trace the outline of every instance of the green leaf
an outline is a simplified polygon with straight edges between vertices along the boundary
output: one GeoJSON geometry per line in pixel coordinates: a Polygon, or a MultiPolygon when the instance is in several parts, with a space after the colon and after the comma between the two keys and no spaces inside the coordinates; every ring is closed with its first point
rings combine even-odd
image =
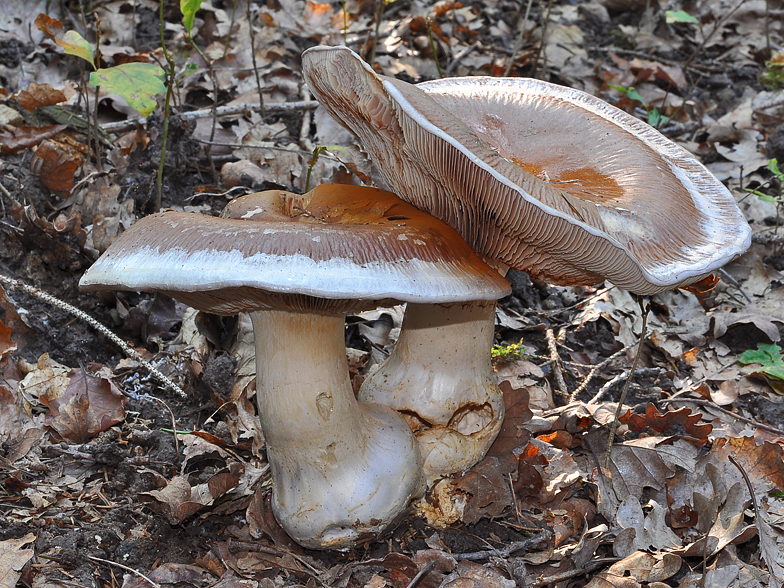
{"type": "Polygon", "coordinates": [[[769,160],[768,167],[771,172],[775,174],[778,178],[782,178],[782,174],[783,175],[780,171],[778,167],[777,158],[772,158],[774,159],[769,160]]]}
{"type": "Polygon", "coordinates": [[[155,64],[136,62],[132,62],[109,68],[100,69],[90,74],[90,84],[94,86],[101,86],[108,92],[118,94],[125,98],[129,105],[145,116],[151,114],[156,105],[155,95],[165,91],[165,73],[163,69],[155,64]]]}
{"type": "Polygon", "coordinates": [[[646,101],[643,98],[635,89],[634,87],[629,87],[627,91],[627,95],[630,99],[638,101],[643,105],[647,105],[646,101]]]}
{"type": "Polygon", "coordinates": [[[675,23],[687,23],[696,24],[700,21],[695,17],[682,10],[675,11],[673,10],[667,10],[665,13],[666,21],[668,24],[675,23]]]}
{"type": "Polygon", "coordinates": [[[180,6],[183,17],[183,24],[188,32],[190,34],[194,21],[196,12],[200,9],[203,0],[180,0],[180,6]]]}
{"type": "Polygon", "coordinates": [[[781,348],[775,344],[758,344],[758,350],[748,350],[739,356],[738,360],[743,364],[759,364],[762,366],[757,371],[778,379],[784,380],[784,357],[782,357],[781,348]]]}
{"type": "Polygon", "coordinates": [[[758,195],[759,199],[765,202],[773,203],[777,202],[776,198],[770,195],[762,193],[760,193],[756,195],[758,195]]]}
{"type": "Polygon", "coordinates": [[[661,114],[658,110],[654,108],[648,112],[648,124],[652,126],[657,128],[661,125],[665,124],[670,121],[670,117],[661,114]]]}
{"type": "Polygon", "coordinates": [[[87,61],[94,66],[94,54],[93,49],[89,42],[78,33],[71,30],[65,31],[62,22],[42,13],[35,18],[35,24],[44,34],[55,42],[58,46],[62,47],[65,53],[79,57],[87,61]]]}

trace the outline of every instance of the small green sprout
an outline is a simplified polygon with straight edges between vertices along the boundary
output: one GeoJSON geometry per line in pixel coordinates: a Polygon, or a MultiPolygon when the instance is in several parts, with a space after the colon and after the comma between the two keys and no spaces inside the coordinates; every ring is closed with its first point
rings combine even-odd
{"type": "Polygon", "coordinates": [[[491,351],[491,356],[494,363],[506,363],[526,358],[525,357],[525,349],[523,345],[523,339],[521,338],[519,342],[506,345],[500,344],[493,344],[491,351]]]}

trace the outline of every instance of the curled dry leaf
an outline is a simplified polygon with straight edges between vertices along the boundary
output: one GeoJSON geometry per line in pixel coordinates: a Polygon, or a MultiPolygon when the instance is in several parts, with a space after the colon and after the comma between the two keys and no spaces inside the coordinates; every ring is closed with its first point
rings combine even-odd
{"type": "Polygon", "coordinates": [[[34,549],[23,549],[24,546],[35,541],[36,537],[34,533],[29,533],[23,537],[18,539],[9,539],[4,541],[0,541],[0,588],[14,588],[21,576],[21,572],[26,563],[34,556],[34,549]]]}
{"type": "Polygon", "coordinates": [[[64,438],[81,444],[125,418],[123,406],[125,400],[119,389],[108,378],[91,376],[83,369],[70,374],[69,382],[66,388],[51,388],[39,398],[51,411],[45,422],[59,433],[64,438]]]}
{"type": "Polygon", "coordinates": [[[83,154],[62,142],[51,140],[45,140],[40,145],[31,159],[30,165],[32,172],[38,176],[42,184],[57,194],[63,196],[68,195],[75,185],[75,174],[83,160],[83,154]]]}
{"type": "Polygon", "coordinates": [[[24,90],[19,92],[16,99],[19,104],[28,111],[31,112],[40,107],[54,105],[66,101],[66,97],[63,92],[54,88],[48,84],[42,84],[32,83],[24,90]]]}
{"type": "Polygon", "coordinates": [[[474,524],[484,517],[492,518],[498,516],[509,506],[513,505],[513,499],[509,475],[514,468],[494,457],[487,457],[462,476],[457,483],[457,489],[470,496],[462,517],[463,521],[467,524],[474,524]]]}
{"type": "Polygon", "coordinates": [[[209,481],[192,487],[185,476],[175,476],[163,489],[140,493],[139,497],[148,507],[164,516],[173,524],[178,524],[205,507],[213,504],[215,500],[236,486],[239,480],[239,476],[230,472],[221,472],[212,477],[209,481]]]}
{"type": "Polygon", "coordinates": [[[509,380],[505,380],[500,383],[499,387],[503,395],[505,410],[505,418],[498,436],[488,451],[488,456],[505,460],[511,456],[514,449],[523,445],[528,441],[530,434],[522,425],[527,422],[534,416],[529,407],[529,396],[527,387],[519,387],[515,388],[509,380]]]}
{"type": "Polygon", "coordinates": [[[702,446],[706,444],[713,427],[709,424],[698,424],[702,418],[700,413],[693,414],[690,409],[684,407],[678,410],[672,410],[662,413],[650,402],[646,408],[646,415],[632,414],[628,417],[627,423],[631,431],[642,432],[648,429],[660,434],[667,434],[682,438],[695,445],[702,446]],[[685,430],[686,435],[682,435],[685,430]]]}
{"type": "Polygon", "coordinates": [[[53,125],[41,127],[30,127],[26,126],[18,127],[10,127],[6,125],[0,129],[0,154],[8,154],[17,153],[21,151],[37,145],[67,128],[65,125],[53,125]]]}

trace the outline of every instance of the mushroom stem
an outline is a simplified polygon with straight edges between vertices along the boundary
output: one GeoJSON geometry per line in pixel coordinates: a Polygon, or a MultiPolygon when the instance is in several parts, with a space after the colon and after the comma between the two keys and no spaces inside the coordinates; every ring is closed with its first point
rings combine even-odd
{"type": "Polygon", "coordinates": [[[495,301],[476,301],[465,303],[443,304],[427,304],[411,303],[407,305],[399,339],[390,357],[364,381],[359,394],[360,401],[383,404],[403,413],[416,435],[424,461],[424,471],[429,479],[466,469],[484,456],[500,430],[504,414],[503,398],[492,370],[491,353],[494,329],[495,301]]]}
{"type": "Polygon", "coordinates": [[[345,315],[341,313],[312,313],[284,310],[259,310],[251,313],[255,336],[257,371],[257,402],[273,480],[272,508],[277,520],[290,536],[303,546],[315,548],[340,548],[350,546],[362,532],[381,532],[424,488],[420,455],[411,431],[402,418],[389,408],[372,404],[358,404],[352,392],[345,353],[344,332],[345,315]]]}

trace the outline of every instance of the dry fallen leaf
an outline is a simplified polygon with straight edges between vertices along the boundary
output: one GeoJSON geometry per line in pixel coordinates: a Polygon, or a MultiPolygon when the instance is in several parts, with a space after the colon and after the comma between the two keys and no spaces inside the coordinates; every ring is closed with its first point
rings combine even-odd
{"type": "Polygon", "coordinates": [[[92,376],[82,369],[71,374],[66,388],[52,388],[39,398],[50,410],[46,423],[56,430],[62,437],[71,441],[83,443],[125,418],[124,404],[125,398],[118,388],[107,378],[92,376]]]}
{"type": "Polygon", "coordinates": [[[36,537],[34,533],[29,533],[23,537],[18,539],[9,539],[4,541],[0,541],[0,588],[15,588],[17,582],[21,576],[21,571],[27,562],[34,556],[34,549],[22,549],[23,546],[35,541],[36,537]]]}

